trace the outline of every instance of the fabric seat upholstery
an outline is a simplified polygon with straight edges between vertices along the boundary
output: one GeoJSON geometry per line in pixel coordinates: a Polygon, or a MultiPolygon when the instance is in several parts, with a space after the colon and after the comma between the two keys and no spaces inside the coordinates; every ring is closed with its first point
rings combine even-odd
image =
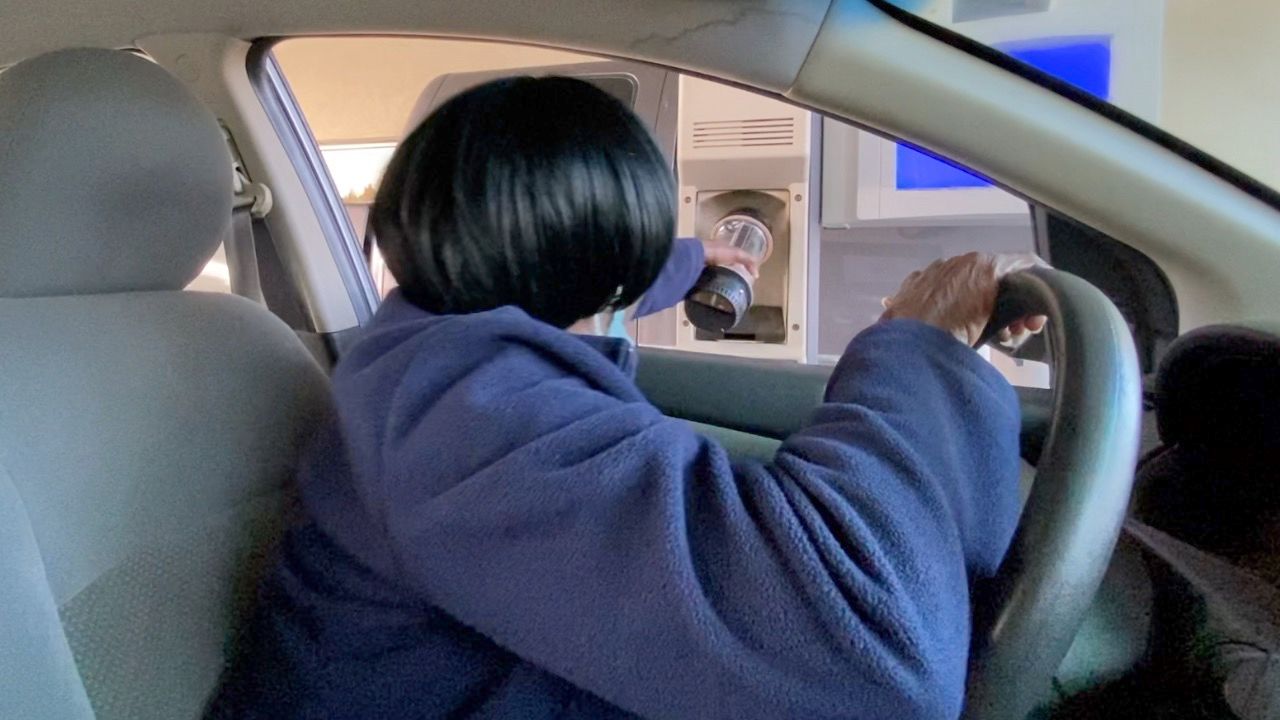
{"type": "Polygon", "coordinates": [[[1280,432],[1280,327],[1259,324],[1207,326],[1182,336],[1170,348],[1157,378],[1155,403],[1162,445],[1144,457],[1135,484],[1134,516],[1204,550],[1247,564],[1272,559],[1280,550],[1280,432]]]}
{"type": "Polygon", "coordinates": [[[1204,326],[1175,340],[1162,360],[1153,389],[1160,443],[1138,464],[1132,512],[1120,545],[1138,547],[1149,573],[1152,633],[1142,664],[1120,679],[1073,699],[1057,716],[1097,719],[1140,717],[1273,719],[1280,708],[1275,657],[1280,645],[1280,604],[1280,491],[1280,333],[1273,324],[1204,326]]]}
{"type": "Polygon", "coordinates": [[[295,335],[262,307],[235,296],[182,292],[215,251],[231,217],[230,157],[215,119],[184,86],[157,65],[126,52],[70,49],[26,61],[0,74],[0,260],[0,608],[0,718],[197,718],[219,675],[238,615],[256,583],[255,568],[281,526],[291,468],[302,445],[329,406],[327,379],[295,335]]]}

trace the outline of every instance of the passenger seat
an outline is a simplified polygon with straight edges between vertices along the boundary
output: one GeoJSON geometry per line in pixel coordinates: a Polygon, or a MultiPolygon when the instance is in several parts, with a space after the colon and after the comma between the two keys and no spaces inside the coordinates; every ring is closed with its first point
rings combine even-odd
{"type": "Polygon", "coordinates": [[[1190,332],[1171,345],[1158,373],[1154,399],[1161,445],[1142,460],[1135,484],[1134,517],[1197,547],[1280,580],[1280,442],[1280,326],[1213,325],[1190,332]]]}
{"type": "MultiPolygon", "coordinates": [[[[1280,513],[1280,328],[1258,324],[1209,326],[1185,334],[1171,344],[1156,377],[1154,399],[1160,442],[1138,465],[1132,510],[1108,578],[1135,586],[1138,572],[1119,573],[1124,556],[1140,552],[1151,589],[1146,596],[1119,605],[1131,614],[1146,609],[1151,630],[1141,662],[1126,675],[1076,696],[1059,708],[1056,718],[1151,718],[1271,720],[1280,715],[1280,513]]],[[[1105,581],[1100,598],[1110,589],[1105,581]]]]}
{"type": "Polygon", "coordinates": [[[292,331],[260,306],[236,296],[181,292],[210,258],[229,225],[232,185],[229,154],[216,120],[184,86],[158,66],[133,54],[106,50],[68,50],[33,58],[0,73],[0,609],[0,718],[197,718],[219,675],[236,620],[257,582],[253,572],[280,528],[287,482],[300,447],[329,407],[327,379],[292,331]]]}

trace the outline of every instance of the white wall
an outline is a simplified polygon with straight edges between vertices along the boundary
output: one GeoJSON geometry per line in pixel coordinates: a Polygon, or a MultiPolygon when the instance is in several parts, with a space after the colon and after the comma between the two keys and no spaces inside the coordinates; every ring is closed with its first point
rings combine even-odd
{"type": "Polygon", "coordinates": [[[361,37],[357,38],[302,38],[282,42],[273,50],[320,144],[387,142],[398,140],[419,93],[433,80],[443,74],[595,61],[594,57],[528,46],[430,38],[361,37]]]}
{"type": "Polygon", "coordinates": [[[1275,0],[1167,0],[1165,20],[1163,102],[1160,124],[1173,133],[1272,186],[1280,189],[1280,3],[1275,0]]]}

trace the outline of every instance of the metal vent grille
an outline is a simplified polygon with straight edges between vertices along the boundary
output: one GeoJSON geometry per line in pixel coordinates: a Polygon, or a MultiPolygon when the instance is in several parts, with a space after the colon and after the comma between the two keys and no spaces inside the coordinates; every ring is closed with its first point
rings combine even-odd
{"type": "Polygon", "coordinates": [[[723,148],[789,146],[793,144],[795,137],[795,118],[781,117],[715,121],[698,121],[693,123],[693,133],[692,144],[693,148],[723,148]]]}

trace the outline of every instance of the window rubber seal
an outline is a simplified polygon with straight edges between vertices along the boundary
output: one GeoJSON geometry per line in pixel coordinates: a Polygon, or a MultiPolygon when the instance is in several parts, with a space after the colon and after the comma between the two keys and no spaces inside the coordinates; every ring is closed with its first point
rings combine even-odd
{"type": "Polygon", "coordinates": [[[352,306],[359,326],[364,326],[372,319],[379,304],[379,297],[358,239],[308,123],[281,69],[271,52],[279,38],[266,38],[253,42],[246,59],[246,68],[250,82],[306,192],[352,306]]]}

